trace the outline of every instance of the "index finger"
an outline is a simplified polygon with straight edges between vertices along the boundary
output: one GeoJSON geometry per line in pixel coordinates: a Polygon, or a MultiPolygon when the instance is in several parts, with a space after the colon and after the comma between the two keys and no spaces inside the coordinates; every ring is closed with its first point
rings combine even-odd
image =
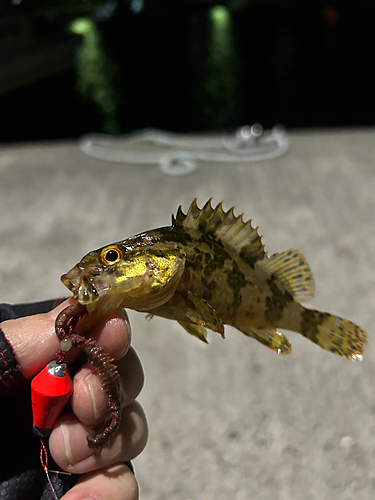
{"type": "MultiPolygon", "coordinates": [[[[55,333],[55,321],[58,314],[67,306],[76,303],[74,299],[70,298],[48,313],[39,314],[6,321],[0,324],[2,329],[12,346],[16,354],[20,370],[27,379],[31,378],[55,357],[56,352],[60,349],[60,342],[55,333]]],[[[129,323],[125,312],[121,310],[114,312],[85,334],[96,339],[99,346],[113,357],[118,359],[125,355],[130,344],[131,335],[129,323]]],[[[72,362],[81,352],[77,349],[72,349],[68,354],[66,359],[68,363],[72,362]]]]}

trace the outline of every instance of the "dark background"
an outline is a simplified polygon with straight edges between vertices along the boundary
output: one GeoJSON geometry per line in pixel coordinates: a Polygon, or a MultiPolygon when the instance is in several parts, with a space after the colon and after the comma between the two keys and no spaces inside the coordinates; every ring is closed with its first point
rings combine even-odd
{"type": "Polygon", "coordinates": [[[0,3],[0,142],[71,138],[89,132],[123,133],[147,125],[182,132],[231,129],[247,123],[261,122],[266,128],[281,122],[287,127],[330,127],[374,125],[374,33],[375,3],[371,1],[308,1],[234,0],[219,4],[209,1],[138,0],[98,2],[36,2],[15,0],[0,3]]]}

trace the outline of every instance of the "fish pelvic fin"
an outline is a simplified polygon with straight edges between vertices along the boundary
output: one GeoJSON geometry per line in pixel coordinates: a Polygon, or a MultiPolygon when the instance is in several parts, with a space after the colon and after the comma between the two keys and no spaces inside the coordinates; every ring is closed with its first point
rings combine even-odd
{"type": "Polygon", "coordinates": [[[196,337],[202,341],[208,344],[207,336],[207,332],[206,328],[201,325],[183,321],[178,321],[179,324],[190,334],[196,337]]]}
{"type": "Polygon", "coordinates": [[[293,297],[296,302],[307,302],[313,298],[315,294],[315,283],[313,274],[304,256],[297,250],[290,249],[283,252],[274,254],[268,258],[263,259],[258,265],[271,274],[272,274],[282,283],[284,287],[293,297]]]}
{"type": "Polygon", "coordinates": [[[362,360],[364,348],[367,343],[367,334],[365,330],[350,321],[331,314],[308,309],[305,309],[301,314],[301,322],[300,333],[304,336],[324,349],[348,359],[357,360],[362,360]]]}
{"type": "Polygon", "coordinates": [[[253,328],[242,329],[241,331],[246,335],[255,339],[267,347],[273,350],[279,354],[286,355],[291,353],[291,345],[289,341],[285,335],[272,328],[268,329],[264,329],[252,327],[253,328]]]}
{"type": "Polygon", "coordinates": [[[240,258],[253,267],[256,262],[263,259],[266,255],[261,237],[258,233],[257,228],[252,227],[251,220],[245,222],[242,214],[238,216],[234,215],[234,206],[227,211],[223,211],[222,202],[213,209],[210,198],[201,210],[199,209],[195,198],[190,206],[186,215],[182,211],[181,205],[178,209],[176,217],[172,216],[172,226],[200,232],[222,243],[224,247],[231,250],[233,254],[238,254],[240,258]]]}

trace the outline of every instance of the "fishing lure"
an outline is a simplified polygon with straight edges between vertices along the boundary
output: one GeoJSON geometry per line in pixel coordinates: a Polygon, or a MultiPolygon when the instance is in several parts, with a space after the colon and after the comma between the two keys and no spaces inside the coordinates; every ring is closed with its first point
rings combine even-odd
{"type": "Polygon", "coordinates": [[[87,435],[87,440],[89,448],[100,448],[104,446],[115,432],[120,424],[121,414],[120,379],[116,366],[113,359],[99,347],[95,345],[94,339],[88,339],[74,332],[74,330],[79,319],[85,315],[87,311],[85,306],[78,303],[65,308],[56,318],[55,327],[56,333],[61,342],[61,348],[56,357],[58,362],[62,362],[67,351],[73,346],[77,347],[83,350],[88,359],[96,369],[100,377],[108,398],[108,401],[112,416],[110,422],[104,429],[100,431],[102,425],[93,431],[92,435],[87,435]]]}
{"type": "Polygon", "coordinates": [[[179,209],[170,226],[148,231],[89,253],[61,279],[78,303],[62,312],[56,321],[56,330],[60,339],[71,339],[74,345],[81,347],[97,369],[108,395],[113,419],[100,434],[88,437],[89,446],[100,447],[106,444],[119,425],[120,415],[119,377],[112,360],[89,340],[74,333],[74,324],[80,316],[87,314],[86,325],[93,325],[114,309],[124,307],[178,321],[187,332],[207,343],[207,328],[224,336],[224,323],[232,326],[280,354],[290,354],[291,344],[285,335],[276,329],[281,328],[297,332],[326,350],[352,360],[361,359],[368,336],[363,329],[351,322],[328,313],[305,308],[301,303],[312,299],[315,293],[314,276],[304,256],[298,250],[289,250],[268,256],[256,228],[252,228],[251,221],[244,222],[243,215],[235,216],[233,207],[225,213],[221,203],[213,208],[210,199],[201,210],[193,200],[186,215],[179,209]]]}

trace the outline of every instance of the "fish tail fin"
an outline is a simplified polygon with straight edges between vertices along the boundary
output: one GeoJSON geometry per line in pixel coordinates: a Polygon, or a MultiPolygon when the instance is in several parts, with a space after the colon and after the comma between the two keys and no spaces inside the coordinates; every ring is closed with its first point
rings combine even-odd
{"type": "Polygon", "coordinates": [[[365,330],[350,321],[331,314],[308,309],[304,308],[301,314],[301,323],[299,332],[304,336],[326,350],[352,360],[362,360],[364,348],[367,342],[367,334],[365,330]]]}

